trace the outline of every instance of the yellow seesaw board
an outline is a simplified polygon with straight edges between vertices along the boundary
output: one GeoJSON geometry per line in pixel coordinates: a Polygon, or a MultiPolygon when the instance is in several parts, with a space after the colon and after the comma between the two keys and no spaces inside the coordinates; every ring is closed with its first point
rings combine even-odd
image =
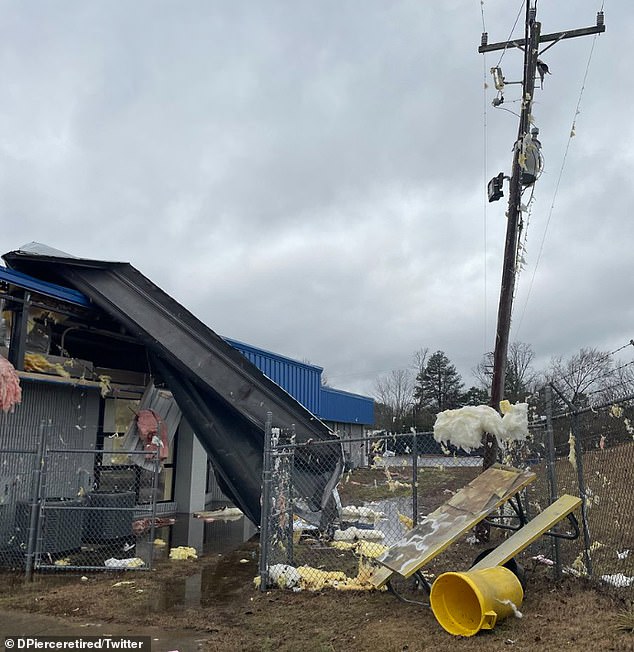
{"type": "Polygon", "coordinates": [[[478,570],[502,565],[518,554],[563,519],[581,504],[581,498],[569,495],[564,495],[516,532],[470,569],[471,570],[478,570]]]}

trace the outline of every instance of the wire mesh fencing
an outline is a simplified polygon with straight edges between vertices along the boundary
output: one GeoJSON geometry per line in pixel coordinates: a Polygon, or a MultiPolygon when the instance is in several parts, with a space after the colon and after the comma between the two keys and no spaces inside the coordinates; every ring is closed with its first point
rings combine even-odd
{"type": "Polygon", "coordinates": [[[480,472],[483,458],[441,448],[430,433],[387,434],[355,439],[349,438],[335,446],[332,442],[294,443],[293,434],[272,429],[272,439],[264,460],[264,483],[260,559],[260,588],[274,585],[286,588],[316,590],[328,585],[342,590],[367,588],[376,558],[404,536],[423,515],[433,510],[446,500],[451,487],[468,483],[480,472]],[[320,467],[319,459],[328,456],[342,456],[350,445],[363,449],[364,466],[347,465],[329,501],[321,505],[310,492],[314,490],[314,481],[306,482],[308,469],[320,467]]]}
{"type": "MultiPolygon", "coordinates": [[[[370,575],[378,565],[375,559],[404,537],[409,530],[482,472],[482,457],[444,448],[433,439],[432,433],[383,434],[342,441],[340,449],[329,442],[294,443],[293,432],[273,431],[266,459],[260,554],[260,588],[278,586],[287,588],[316,590],[328,585],[340,589],[368,588],[370,575]],[[320,505],[310,493],[315,487],[303,483],[306,472],[322,456],[344,455],[353,446],[358,464],[347,464],[329,503],[320,505]]],[[[628,591],[634,584],[634,495],[631,488],[634,475],[634,396],[605,405],[581,410],[552,412],[557,404],[550,394],[545,410],[531,422],[529,441],[502,451],[502,463],[535,472],[537,479],[522,491],[516,508],[507,503],[487,518],[490,525],[502,528],[494,539],[498,543],[565,494],[581,497],[583,505],[520,553],[520,561],[552,566],[555,579],[565,574],[584,576],[628,591]]],[[[468,568],[470,559],[455,560],[468,568]]],[[[463,547],[461,555],[476,554],[463,547]]]]}
{"type": "Polygon", "coordinates": [[[71,570],[80,571],[112,569],[152,569],[155,553],[156,505],[163,481],[157,451],[142,451],[111,453],[93,449],[49,448],[45,445],[50,425],[41,428],[39,450],[0,450],[0,567],[25,571],[27,578],[36,570],[71,570]]]}
{"type": "MultiPolygon", "coordinates": [[[[535,440],[543,452],[543,459],[538,467],[541,492],[538,500],[547,504],[549,495],[573,494],[582,498],[582,508],[579,516],[581,535],[574,545],[559,549],[553,541],[548,549],[543,541],[544,553],[550,552],[558,575],[563,572],[587,576],[620,589],[634,588],[634,493],[634,397],[622,397],[602,405],[569,409],[546,418],[535,432],[535,440]]],[[[550,399],[550,412],[556,399],[553,395],[550,399]]]]}

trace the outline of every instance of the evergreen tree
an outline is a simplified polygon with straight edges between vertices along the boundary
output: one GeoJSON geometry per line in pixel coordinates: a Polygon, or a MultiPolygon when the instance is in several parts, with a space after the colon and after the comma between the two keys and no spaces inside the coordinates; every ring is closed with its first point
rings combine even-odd
{"type": "Polygon", "coordinates": [[[469,405],[471,406],[484,405],[488,405],[490,401],[490,397],[489,392],[485,389],[472,386],[462,395],[461,402],[463,406],[469,405]]]}
{"type": "Polygon", "coordinates": [[[429,359],[424,369],[417,375],[414,396],[420,406],[434,415],[447,409],[454,409],[460,407],[463,385],[461,377],[454,366],[447,357],[443,351],[436,351],[429,359]]]}

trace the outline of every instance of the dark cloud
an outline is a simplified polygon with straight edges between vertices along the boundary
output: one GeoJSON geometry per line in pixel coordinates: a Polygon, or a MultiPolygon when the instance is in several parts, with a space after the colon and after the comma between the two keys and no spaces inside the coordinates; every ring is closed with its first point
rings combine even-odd
{"type": "MultiPolygon", "coordinates": [[[[0,173],[4,251],[34,239],[81,256],[129,261],[220,333],[323,366],[333,383],[347,389],[370,392],[377,373],[406,366],[417,348],[443,349],[465,376],[493,344],[505,226],[504,201],[486,206],[483,193],[488,177],[509,169],[517,126],[517,87],[508,87],[504,110],[493,110],[488,68],[500,62],[508,79],[521,78],[520,51],[478,55],[483,8],[490,42],[505,40],[522,4],[488,0],[484,3],[358,0],[309,2],[84,2],[65,0],[61,2],[5,2],[0,9],[0,173]]],[[[616,349],[628,335],[632,275],[629,270],[632,138],[629,116],[629,60],[616,49],[631,40],[634,19],[625,0],[611,2],[606,18],[608,32],[597,39],[578,115],[576,111],[593,37],[562,42],[545,53],[552,73],[536,96],[534,111],[547,164],[536,190],[528,227],[526,266],[519,280],[514,327],[543,359],[593,345],[616,349]],[[577,136],[567,143],[573,120],[577,136]]],[[[543,33],[594,24],[596,7],[586,0],[571,9],[559,3],[539,5],[543,33]]]]}

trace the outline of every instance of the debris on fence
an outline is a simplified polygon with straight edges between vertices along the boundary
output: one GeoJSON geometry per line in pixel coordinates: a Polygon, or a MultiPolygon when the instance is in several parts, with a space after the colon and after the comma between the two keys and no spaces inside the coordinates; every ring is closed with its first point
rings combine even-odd
{"type": "Polygon", "coordinates": [[[388,547],[379,543],[362,540],[354,542],[344,541],[333,541],[329,543],[330,547],[341,550],[351,551],[355,554],[373,559],[378,557],[389,549],[388,547]]]}
{"type": "MultiPolygon", "coordinates": [[[[132,526],[132,530],[134,534],[138,535],[150,529],[152,525],[152,518],[143,518],[133,521],[132,526]]],[[[173,525],[175,522],[174,518],[158,517],[154,519],[154,527],[161,527],[173,525]]]]}
{"type": "Polygon", "coordinates": [[[197,559],[197,553],[195,549],[196,548],[184,546],[178,546],[180,547],[175,547],[170,550],[169,557],[172,560],[178,560],[197,559]]]}
{"type": "Polygon", "coordinates": [[[528,436],[528,403],[511,404],[507,401],[501,401],[500,406],[503,413],[502,417],[493,407],[487,405],[467,406],[458,409],[446,410],[438,414],[434,426],[434,440],[446,444],[450,443],[468,452],[479,447],[484,433],[489,433],[494,435],[500,444],[511,441],[522,441],[528,436]]]}
{"type": "Polygon", "coordinates": [[[568,442],[569,446],[568,460],[575,470],[577,467],[577,461],[575,448],[576,442],[575,437],[571,429],[569,436],[568,442]]]}
{"type": "Polygon", "coordinates": [[[413,528],[413,519],[399,512],[398,513],[398,518],[399,520],[408,530],[413,528]]]}

